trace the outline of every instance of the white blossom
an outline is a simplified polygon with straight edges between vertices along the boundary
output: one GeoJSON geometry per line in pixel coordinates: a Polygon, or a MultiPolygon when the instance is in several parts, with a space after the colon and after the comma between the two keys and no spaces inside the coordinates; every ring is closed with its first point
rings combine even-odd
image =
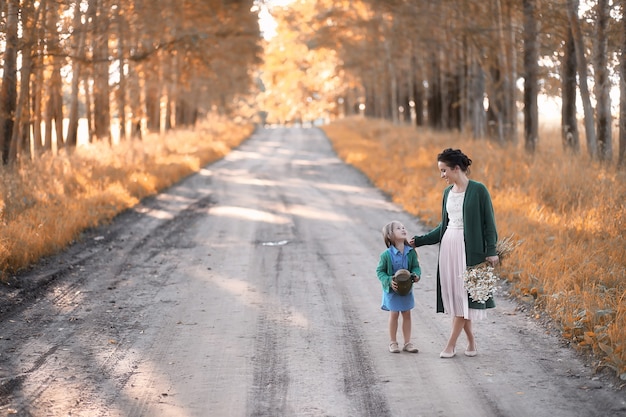
{"type": "Polygon", "coordinates": [[[494,267],[486,263],[482,263],[473,267],[467,268],[463,275],[464,285],[469,295],[473,301],[485,304],[488,299],[494,295],[497,289],[498,278],[494,271],[494,267]]]}

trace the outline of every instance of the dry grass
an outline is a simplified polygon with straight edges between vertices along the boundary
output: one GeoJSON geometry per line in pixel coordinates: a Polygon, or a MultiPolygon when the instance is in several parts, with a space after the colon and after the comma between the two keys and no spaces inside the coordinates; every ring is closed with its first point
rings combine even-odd
{"type": "Polygon", "coordinates": [[[113,147],[103,143],[80,147],[72,154],[46,155],[15,170],[4,170],[0,175],[0,272],[4,278],[32,264],[42,257],[59,251],[78,238],[82,231],[108,222],[119,213],[135,205],[144,197],[155,194],[198,170],[204,165],[222,157],[252,134],[253,126],[235,124],[225,120],[213,119],[193,131],[179,132],[163,136],[152,135],[139,142],[125,142],[113,147]]]}
{"type": "Polygon", "coordinates": [[[352,118],[336,122],[324,128],[339,155],[347,162],[357,167],[396,202],[431,226],[440,222],[441,196],[445,183],[440,179],[435,156],[446,147],[460,148],[472,158],[471,177],[486,184],[492,194],[500,237],[513,235],[523,242],[504,262],[500,274],[511,282],[512,294],[534,305],[537,312],[545,312],[559,325],[563,336],[578,348],[595,354],[597,369],[608,367],[626,381],[626,244],[624,234],[626,227],[626,173],[617,171],[613,165],[591,162],[584,151],[579,155],[563,155],[558,131],[543,131],[538,153],[533,157],[526,154],[521,145],[504,148],[484,140],[472,140],[455,133],[439,133],[394,125],[383,121],[352,118]]]}

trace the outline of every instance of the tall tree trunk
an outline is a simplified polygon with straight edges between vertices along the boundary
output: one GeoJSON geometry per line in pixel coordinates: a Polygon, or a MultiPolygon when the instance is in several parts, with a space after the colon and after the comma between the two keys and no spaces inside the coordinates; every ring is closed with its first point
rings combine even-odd
{"type": "Polygon", "coordinates": [[[502,71],[499,64],[496,59],[490,68],[489,74],[491,78],[490,88],[487,112],[487,129],[489,138],[494,139],[499,142],[503,142],[503,124],[502,99],[501,95],[502,89],[502,71]]]}
{"type": "Polygon", "coordinates": [[[154,73],[153,73],[146,76],[145,87],[145,102],[147,126],[149,132],[154,133],[160,133],[160,93],[158,80],[154,73]]]}
{"type": "Polygon", "coordinates": [[[130,134],[131,138],[141,140],[142,138],[142,119],[144,114],[142,104],[142,91],[140,87],[138,64],[131,60],[129,63],[129,92],[131,115],[131,130],[130,134]]]}
{"type": "Polygon", "coordinates": [[[59,21],[59,5],[54,2],[45,2],[44,23],[46,36],[46,53],[44,60],[50,71],[49,81],[47,84],[47,99],[45,103],[45,119],[46,145],[52,149],[53,137],[53,131],[56,142],[57,149],[64,147],[63,126],[63,79],[61,73],[61,69],[65,63],[60,53],[61,49],[59,39],[58,27],[59,21]]]}
{"type": "MultiPolygon", "coordinates": [[[[43,57],[42,64],[44,68],[43,75],[47,79],[43,86],[43,112],[44,134],[43,146],[46,151],[52,151],[53,147],[53,118],[54,112],[53,108],[56,95],[55,88],[60,92],[61,87],[57,84],[61,81],[58,70],[55,78],[55,70],[54,66],[55,60],[55,56],[48,53],[48,44],[41,52],[43,57]]],[[[54,38],[57,34],[54,29],[56,22],[54,18],[55,12],[50,4],[46,2],[44,14],[44,37],[48,39],[48,42],[55,50],[58,43],[54,38]]]]}
{"type": "Polygon", "coordinates": [[[496,0],[497,19],[498,31],[498,41],[499,45],[498,52],[498,61],[500,69],[501,81],[499,91],[499,95],[501,98],[501,109],[502,115],[501,119],[502,127],[502,134],[500,138],[501,142],[514,142],[511,133],[515,124],[515,97],[510,95],[511,91],[510,87],[511,79],[511,66],[509,61],[508,50],[515,49],[507,44],[507,37],[505,36],[504,21],[504,14],[502,8],[502,4],[501,0],[496,0]]]}
{"type": "Polygon", "coordinates": [[[176,114],[182,87],[181,76],[181,69],[182,59],[180,54],[176,54],[176,55],[172,57],[171,77],[170,75],[172,87],[170,92],[171,94],[171,106],[170,110],[172,113],[170,117],[173,121],[173,125],[175,128],[178,127],[176,114]]]}
{"type": "Polygon", "coordinates": [[[2,85],[0,92],[0,146],[2,153],[2,163],[6,165],[13,162],[10,158],[11,143],[12,139],[15,120],[14,119],[16,109],[17,93],[17,58],[18,38],[19,0],[8,0],[7,5],[6,28],[6,43],[4,55],[4,63],[2,85]]]}
{"type": "Polygon", "coordinates": [[[88,143],[93,143],[94,139],[96,138],[95,134],[94,123],[94,106],[92,96],[92,91],[90,85],[90,78],[84,78],[82,79],[84,94],[85,92],[85,103],[86,115],[87,129],[88,133],[87,138],[88,143]]]}
{"type": "Polygon", "coordinates": [[[486,123],[487,123],[486,114],[484,107],[484,103],[486,79],[485,73],[478,61],[477,53],[473,47],[470,51],[469,62],[469,72],[470,116],[472,128],[472,133],[474,138],[481,138],[485,137],[487,128],[486,123]]]}
{"type": "Polygon", "coordinates": [[[397,77],[395,73],[395,68],[393,64],[389,64],[389,72],[390,82],[388,87],[390,91],[389,99],[391,118],[394,124],[399,123],[399,111],[398,88],[397,77]]]}
{"type": "Polygon", "coordinates": [[[449,104],[448,102],[449,123],[448,127],[451,129],[455,129],[461,131],[463,127],[463,117],[462,110],[465,102],[463,94],[464,93],[463,88],[465,77],[463,69],[463,63],[462,58],[460,55],[454,66],[456,69],[454,74],[453,74],[449,90],[449,104]]]}
{"type": "Polygon", "coordinates": [[[618,167],[622,168],[626,167],[626,0],[621,0],[622,17],[621,20],[621,38],[620,70],[620,103],[619,126],[619,145],[617,163],[618,167]]]}
{"type": "Polygon", "coordinates": [[[428,83],[428,102],[427,106],[428,118],[428,122],[429,126],[435,129],[440,129],[442,116],[441,106],[442,108],[441,97],[442,93],[441,82],[442,76],[437,54],[433,53],[431,56],[431,63],[430,80],[428,83]]]}
{"type": "Polygon", "coordinates": [[[511,126],[510,133],[510,140],[514,143],[518,143],[518,122],[517,99],[517,88],[515,80],[518,80],[517,65],[518,59],[517,50],[514,46],[517,40],[516,35],[516,30],[514,30],[513,13],[511,5],[509,5],[507,14],[509,27],[508,31],[510,39],[509,40],[510,48],[508,48],[510,53],[510,72],[509,93],[509,98],[511,106],[510,111],[510,122],[511,126]]]}
{"type": "Polygon", "coordinates": [[[407,57],[407,71],[406,75],[407,89],[407,105],[406,110],[409,114],[408,115],[410,125],[416,125],[415,100],[415,86],[414,88],[415,78],[414,73],[415,73],[413,44],[410,41],[409,53],[407,57]]]}
{"type": "Polygon", "coordinates": [[[52,134],[54,130],[57,149],[64,147],[64,139],[62,134],[63,112],[63,107],[62,88],[63,80],[60,72],[61,68],[61,59],[58,57],[51,57],[51,73],[47,88],[48,98],[46,101],[45,120],[45,139],[47,148],[52,150],[53,136],[52,134]]]}
{"type": "Polygon", "coordinates": [[[31,129],[35,132],[39,132],[34,138],[41,141],[40,128],[34,122],[40,120],[38,115],[35,112],[39,110],[40,102],[40,90],[34,80],[37,76],[36,68],[40,66],[41,60],[36,59],[40,51],[37,40],[43,32],[45,20],[44,15],[47,4],[47,0],[41,0],[35,8],[35,3],[29,2],[24,3],[23,17],[24,49],[22,53],[22,86],[20,89],[20,100],[23,106],[23,113],[21,117],[21,124],[20,145],[17,152],[34,159],[35,155],[36,142],[32,144],[33,153],[31,154],[31,142],[33,136],[31,129]]]}
{"type": "Polygon", "coordinates": [[[33,91],[33,148],[34,156],[38,155],[44,150],[42,139],[43,138],[41,126],[42,122],[42,103],[43,99],[42,95],[43,87],[41,83],[36,80],[43,80],[43,60],[41,56],[41,50],[39,55],[35,57],[35,75],[32,80],[31,90],[33,91]]]}
{"type": "Polygon", "coordinates": [[[388,87],[390,92],[389,97],[389,110],[392,122],[396,125],[399,121],[397,83],[396,69],[391,55],[391,42],[388,38],[393,32],[393,28],[386,32],[388,32],[386,39],[383,43],[386,58],[389,81],[388,87]]]}
{"type": "Polygon", "coordinates": [[[93,41],[94,53],[93,95],[94,107],[94,133],[97,140],[105,140],[111,143],[110,113],[109,60],[109,52],[108,48],[109,34],[109,29],[107,9],[105,6],[107,0],[90,0],[90,8],[92,3],[96,8],[96,15],[94,23],[94,37],[93,41]]]}
{"type": "Polygon", "coordinates": [[[578,126],[576,107],[576,58],[574,40],[571,30],[568,28],[567,32],[568,34],[565,42],[562,63],[562,81],[561,85],[562,97],[562,142],[564,150],[578,153],[580,149],[578,126]]]}
{"type": "MultiPolygon", "coordinates": [[[[438,122],[440,129],[447,129],[449,126],[449,79],[450,75],[446,67],[446,57],[443,51],[439,51],[438,65],[440,69],[439,74],[439,86],[440,90],[439,99],[440,107],[439,120],[438,122]]],[[[451,58],[450,54],[447,56],[451,58]]]]}
{"type": "Polygon", "coordinates": [[[120,7],[115,9],[115,20],[117,24],[117,47],[119,79],[117,94],[118,120],[119,122],[119,140],[123,142],[126,138],[126,93],[127,78],[125,70],[126,70],[126,61],[124,57],[126,33],[126,21],[120,10],[120,7]]]}
{"type": "MultiPolygon", "coordinates": [[[[44,152],[44,147],[42,131],[43,115],[44,107],[43,105],[45,86],[40,80],[44,80],[44,56],[45,46],[38,42],[34,59],[34,75],[31,80],[31,89],[33,97],[33,158],[44,152]]],[[[41,3],[42,14],[44,14],[43,19],[45,19],[46,8],[48,3],[47,0],[41,3]]]]}
{"type": "Polygon", "coordinates": [[[37,34],[35,30],[38,23],[41,10],[43,6],[39,3],[37,9],[34,3],[29,2],[25,2],[21,11],[22,23],[23,44],[21,57],[22,59],[19,94],[15,121],[16,125],[13,132],[11,152],[11,159],[30,158],[31,140],[30,128],[31,126],[31,108],[30,101],[31,93],[30,89],[31,83],[31,77],[33,66],[33,47],[37,34]]]}
{"type": "Polygon", "coordinates": [[[165,85],[165,95],[164,124],[163,128],[166,133],[172,129],[173,111],[176,105],[175,95],[174,91],[177,80],[176,75],[176,62],[178,55],[172,54],[167,54],[164,58],[164,71],[163,69],[165,85]]]}
{"type": "Polygon", "coordinates": [[[535,153],[538,142],[538,104],[537,100],[538,92],[538,62],[537,33],[537,22],[535,16],[535,11],[536,5],[535,0],[523,0],[524,22],[524,71],[525,75],[524,94],[524,105],[525,149],[531,153],[535,153]]]}
{"type": "Polygon", "coordinates": [[[74,41],[73,49],[77,57],[72,62],[72,75],[71,86],[68,121],[68,126],[66,142],[69,149],[70,150],[76,147],[78,139],[78,131],[79,113],[78,115],[79,101],[80,81],[82,74],[82,60],[84,56],[86,33],[87,29],[85,23],[82,23],[82,13],[80,9],[80,2],[77,2],[74,9],[73,25],[76,35],[74,41]]]}
{"type": "Polygon", "coordinates": [[[415,125],[419,126],[423,126],[425,122],[424,116],[425,98],[424,75],[427,71],[421,71],[425,65],[422,59],[418,61],[416,56],[414,54],[413,61],[413,68],[412,72],[413,82],[413,90],[414,104],[413,102],[415,117],[415,125]]]}
{"type": "Polygon", "coordinates": [[[608,0],[599,0],[597,5],[596,46],[595,73],[595,84],[597,103],[596,107],[597,117],[597,128],[598,156],[600,160],[609,161],[612,159],[612,136],[611,129],[612,121],[610,96],[611,84],[608,73],[608,31],[610,7],[608,0]]]}
{"type": "MultiPolygon", "coordinates": [[[[30,84],[32,69],[32,44],[29,38],[31,34],[32,27],[25,26],[24,31],[25,42],[22,51],[22,65],[20,77],[21,77],[18,101],[15,119],[15,127],[13,131],[12,143],[10,156],[11,160],[15,160],[23,156],[28,156],[30,159],[30,128],[31,122],[29,97],[30,99],[30,84]]],[[[28,16],[24,10],[22,14],[23,19],[32,19],[32,16],[28,16]]],[[[24,7],[31,9],[32,5],[24,7]]]]}
{"type": "Polygon", "coordinates": [[[157,53],[150,62],[145,64],[146,66],[144,74],[144,89],[146,116],[146,124],[147,130],[151,133],[161,133],[161,94],[162,90],[161,86],[162,82],[160,66],[161,58],[161,53],[157,53]]]}
{"type": "Polygon", "coordinates": [[[580,26],[578,15],[579,0],[568,0],[566,9],[571,30],[573,35],[576,53],[577,69],[580,94],[583,106],[584,120],[587,148],[589,155],[594,159],[597,155],[597,146],[594,127],[594,122],[593,109],[591,103],[589,90],[587,82],[587,63],[584,51],[584,41],[580,26]]]}

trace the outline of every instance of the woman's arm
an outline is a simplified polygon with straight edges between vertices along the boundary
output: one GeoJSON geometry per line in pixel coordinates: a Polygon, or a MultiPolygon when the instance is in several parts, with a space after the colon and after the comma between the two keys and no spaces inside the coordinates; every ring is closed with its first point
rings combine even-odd
{"type": "Polygon", "coordinates": [[[424,235],[418,236],[414,236],[409,242],[410,245],[414,247],[420,247],[420,246],[436,244],[440,242],[440,237],[442,224],[440,223],[436,228],[432,230],[428,233],[424,235]]]}
{"type": "Polygon", "coordinates": [[[497,254],[496,250],[497,236],[497,231],[495,219],[495,215],[491,198],[487,188],[483,186],[481,192],[481,203],[482,211],[481,215],[483,220],[483,232],[485,243],[486,253],[488,257],[495,257],[497,254]]]}

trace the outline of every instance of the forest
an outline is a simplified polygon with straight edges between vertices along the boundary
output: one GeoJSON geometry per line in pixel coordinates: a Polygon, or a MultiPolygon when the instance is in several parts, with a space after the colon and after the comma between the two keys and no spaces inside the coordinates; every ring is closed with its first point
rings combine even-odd
{"type": "Polygon", "coordinates": [[[86,125],[83,141],[114,141],[141,138],[142,133],[160,133],[192,126],[211,111],[256,122],[285,123],[331,119],[355,113],[444,130],[460,130],[504,144],[521,140],[530,153],[540,145],[539,128],[542,117],[538,97],[556,97],[562,103],[560,121],[564,151],[580,152],[583,148],[591,157],[624,165],[626,96],[622,73],[626,72],[623,2],[565,0],[560,2],[535,0],[446,1],[392,0],[382,2],[363,0],[294,1],[287,7],[271,8],[271,2],[244,0],[175,1],[53,0],[30,1],[10,0],[2,2],[2,84],[0,92],[0,141],[4,165],[58,148],[73,149],[79,141],[79,121],[86,125]],[[278,34],[268,40],[262,39],[258,19],[260,9],[270,8],[278,24],[278,34]]]}
{"type": "MultiPolygon", "coordinates": [[[[529,178],[533,163],[557,141],[559,150],[550,156],[555,164],[534,168],[543,173],[565,172],[560,164],[586,174],[552,179],[538,178],[537,199],[526,199],[521,189],[509,189],[511,212],[519,217],[520,201],[537,210],[537,224],[563,225],[567,207],[584,208],[570,220],[572,234],[559,250],[567,254],[574,238],[582,242],[577,254],[610,246],[606,276],[582,278],[571,285],[577,289],[571,294],[585,300],[585,284],[597,292],[587,308],[575,309],[576,302],[543,298],[547,307],[567,312],[566,329],[577,343],[590,347],[626,380],[626,356],[623,305],[624,300],[623,215],[611,216],[607,206],[595,206],[585,191],[597,187],[598,201],[610,198],[613,213],[624,213],[624,168],[626,160],[626,21],[622,16],[626,1],[468,0],[425,1],[421,0],[296,0],[281,8],[262,0],[7,0],[0,2],[0,56],[2,60],[0,95],[0,148],[2,155],[0,190],[0,270],[4,279],[75,240],[83,228],[96,225],[226,152],[246,138],[254,126],[327,124],[350,120],[385,121],[398,128],[463,139],[519,165],[517,178],[529,178]],[[259,24],[259,13],[268,10],[277,22],[276,34],[266,39],[259,24]],[[561,103],[559,115],[550,118],[542,104],[547,96],[561,103]],[[88,214],[94,218],[74,226],[75,220],[88,214]],[[550,119],[557,129],[541,129],[550,119]]],[[[542,286],[536,283],[544,265],[534,259],[537,270],[510,277],[524,281],[519,295],[542,299],[542,286]]],[[[550,273],[570,272],[562,259],[549,264],[550,273]]],[[[376,136],[377,128],[361,135],[384,142],[398,132],[376,136]]],[[[428,222],[428,212],[417,211],[428,222]]],[[[557,291],[570,291],[564,283],[557,291]]]]}
{"type": "MultiPolygon", "coordinates": [[[[590,157],[623,165],[625,144],[624,113],[626,106],[622,72],[625,68],[623,3],[607,1],[494,1],[385,1],[344,1],[294,2],[278,16],[280,33],[269,46],[266,64],[269,89],[275,92],[305,90],[298,101],[307,103],[304,110],[294,108],[278,117],[278,121],[297,119],[301,113],[315,118],[322,107],[328,109],[329,117],[360,112],[369,117],[408,122],[444,131],[461,130],[476,138],[487,138],[502,144],[522,141],[527,151],[533,153],[540,144],[539,127],[543,117],[538,98],[548,96],[562,101],[560,120],[563,151],[578,153],[584,148],[590,157]],[[285,59],[295,50],[296,61],[285,59]]],[[[272,104],[288,98],[274,95],[272,104]]]]}
{"type": "Polygon", "coordinates": [[[251,12],[252,1],[187,1],[163,0],[114,1],[106,0],[71,1],[55,0],[28,1],[12,0],[2,2],[3,67],[0,97],[0,123],[2,158],[5,165],[18,160],[27,160],[54,149],[74,149],[81,140],[85,142],[141,139],[142,133],[151,133],[192,126],[211,111],[233,114],[245,106],[253,81],[251,74],[260,63],[262,49],[257,15],[251,12]],[[86,137],[78,138],[79,119],[87,122],[86,137]]]}

